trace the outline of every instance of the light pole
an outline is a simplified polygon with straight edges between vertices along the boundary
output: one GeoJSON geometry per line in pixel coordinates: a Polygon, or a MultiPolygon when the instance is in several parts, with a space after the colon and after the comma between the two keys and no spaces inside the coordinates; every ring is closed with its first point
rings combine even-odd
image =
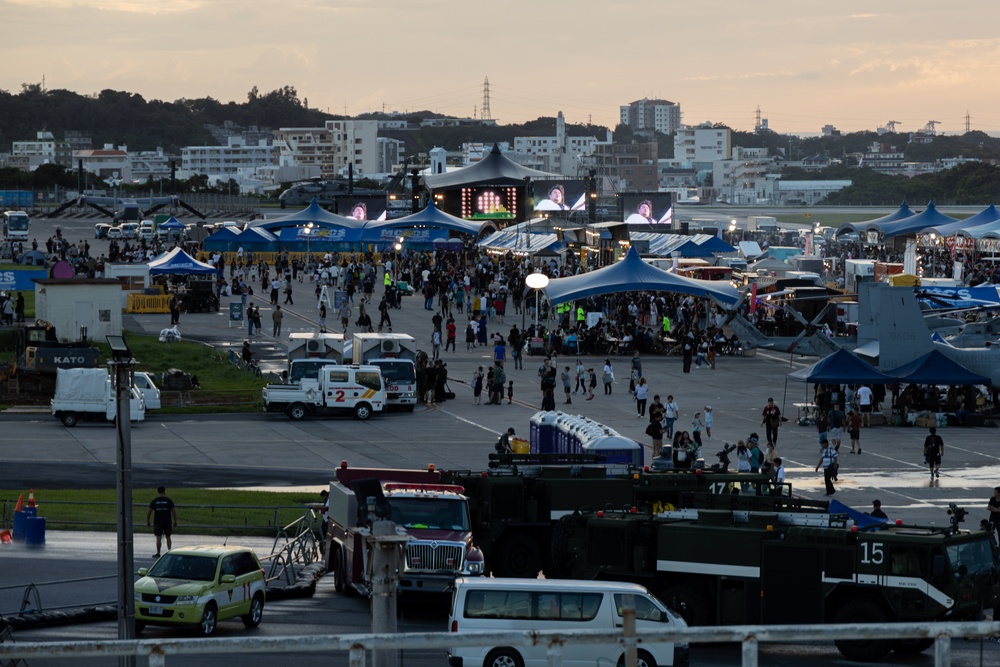
{"type": "Polygon", "coordinates": [[[399,276],[399,267],[400,257],[402,246],[402,239],[394,244],[395,254],[396,255],[394,265],[394,278],[398,284],[399,276]]]}
{"type": "Polygon", "coordinates": [[[308,264],[311,259],[311,241],[312,231],[314,227],[314,223],[310,222],[306,225],[305,232],[307,239],[307,252],[306,263],[308,264]]]}
{"type": "Polygon", "coordinates": [[[549,284],[549,278],[545,273],[536,272],[528,275],[525,279],[526,285],[535,291],[536,303],[534,322],[535,334],[538,335],[539,292],[549,284]]]}
{"type": "Polygon", "coordinates": [[[932,264],[931,269],[931,277],[935,277],[936,259],[936,244],[937,236],[934,232],[929,235],[931,250],[930,248],[932,264]]]}

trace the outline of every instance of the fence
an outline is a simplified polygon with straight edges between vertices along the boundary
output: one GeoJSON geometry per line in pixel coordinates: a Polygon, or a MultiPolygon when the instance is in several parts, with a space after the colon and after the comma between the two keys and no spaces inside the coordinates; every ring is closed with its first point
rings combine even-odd
{"type": "Polygon", "coordinates": [[[936,667],[946,667],[951,664],[951,642],[952,638],[981,639],[1000,632],[1000,622],[922,622],[874,625],[867,624],[702,627],[646,632],[640,637],[622,631],[530,632],[423,633],[214,638],[195,640],[130,640],[0,644],[0,659],[58,658],[68,661],[78,658],[133,656],[148,658],[150,667],[166,667],[168,657],[198,655],[284,654],[291,652],[327,653],[348,652],[351,667],[364,667],[368,651],[395,651],[405,649],[443,649],[462,646],[548,646],[548,667],[562,667],[562,646],[569,644],[595,644],[617,642],[625,651],[647,642],[693,643],[742,643],[741,659],[743,667],[756,667],[760,643],[792,643],[821,641],[917,638],[934,639],[934,663],[936,667]]]}

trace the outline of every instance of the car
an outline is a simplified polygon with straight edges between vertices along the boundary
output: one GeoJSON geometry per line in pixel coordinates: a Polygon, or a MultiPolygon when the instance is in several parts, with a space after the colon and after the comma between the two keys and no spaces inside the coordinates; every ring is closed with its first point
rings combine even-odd
{"type": "Polygon", "coordinates": [[[111,225],[104,223],[99,223],[95,225],[94,235],[95,233],[95,239],[102,239],[107,238],[108,231],[111,227],[111,225]]]}
{"type": "Polygon", "coordinates": [[[119,240],[124,238],[123,232],[121,228],[116,226],[111,226],[106,231],[105,237],[109,240],[119,240]]]}
{"type": "Polygon", "coordinates": [[[133,222],[125,222],[120,225],[124,239],[134,239],[138,237],[139,227],[139,223],[133,222]]]}
{"type": "Polygon", "coordinates": [[[240,617],[247,628],[256,628],[261,621],[266,597],[265,573],[258,558],[250,547],[202,545],[172,549],[161,556],[152,567],[139,569],[140,578],[135,584],[135,611],[136,631],[140,632],[147,625],[153,625],[194,628],[199,635],[208,636],[214,634],[218,622],[240,617]]]}

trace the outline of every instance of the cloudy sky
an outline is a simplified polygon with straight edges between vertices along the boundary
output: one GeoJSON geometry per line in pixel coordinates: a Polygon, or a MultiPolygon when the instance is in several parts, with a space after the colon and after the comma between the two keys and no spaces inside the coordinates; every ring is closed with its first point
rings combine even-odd
{"type": "Polygon", "coordinates": [[[491,116],[503,124],[553,115],[561,109],[570,122],[618,123],[618,106],[646,96],[679,102],[685,123],[722,122],[741,130],[752,130],[757,106],[777,132],[814,133],[829,122],[843,131],[871,130],[894,119],[902,132],[920,129],[929,120],[940,121],[938,131],[962,132],[968,111],[972,129],[1000,131],[1000,32],[1000,2],[949,3],[938,0],[786,0],[677,2],[673,0],[504,0],[283,0],[0,0],[4,37],[0,70],[0,89],[17,92],[24,82],[89,94],[108,88],[168,101],[209,96],[222,101],[243,101],[253,85],[263,92],[289,85],[312,106],[335,113],[429,110],[465,117],[482,112],[484,78],[489,77],[491,116]]]}

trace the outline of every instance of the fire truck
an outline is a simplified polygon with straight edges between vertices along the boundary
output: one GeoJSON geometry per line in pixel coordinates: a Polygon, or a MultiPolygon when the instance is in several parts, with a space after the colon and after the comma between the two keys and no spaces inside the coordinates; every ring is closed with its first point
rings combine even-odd
{"type": "Polygon", "coordinates": [[[457,577],[482,575],[485,569],[483,553],[473,542],[467,501],[461,486],[441,483],[441,474],[431,466],[426,470],[351,468],[344,461],[336,471],[336,479],[330,482],[326,553],[328,571],[333,573],[336,592],[347,594],[371,595],[372,559],[370,553],[373,522],[380,519],[392,520],[398,533],[409,537],[399,577],[401,592],[442,593],[449,589],[457,577]]]}
{"type": "MultiPolygon", "coordinates": [[[[634,582],[644,585],[694,625],[795,624],[851,623],[874,625],[890,622],[950,620],[975,620],[983,609],[994,608],[1000,601],[1000,571],[997,548],[987,532],[958,529],[965,512],[953,505],[951,527],[925,527],[877,522],[863,529],[845,514],[707,509],[639,514],[630,510],[581,513],[563,518],[553,532],[552,557],[564,566],[557,575],[574,579],[599,579],[634,582]]],[[[846,658],[858,661],[879,661],[891,651],[917,654],[932,645],[933,639],[838,641],[836,646],[846,658]]]]}

